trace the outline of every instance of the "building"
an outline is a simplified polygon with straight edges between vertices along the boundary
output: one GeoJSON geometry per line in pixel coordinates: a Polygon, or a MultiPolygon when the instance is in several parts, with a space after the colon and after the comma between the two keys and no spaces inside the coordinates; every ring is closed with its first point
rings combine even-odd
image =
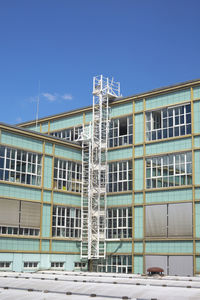
{"type": "MultiPolygon", "coordinates": [[[[161,266],[167,275],[193,275],[200,274],[200,79],[199,79],[127,97],[107,97],[109,109],[105,117],[106,107],[94,106],[94,115],[96,107],[102,112],[102,130],[106,131],[104,125],[109,127],[107,146],[102,141],[104,134],[100,135],[101,149],[92,148],[92,165],[95,159],[95,152],[100,158],[106,153],[107,161],[103,167],[97,164],[98,168],[93,168],[93,177],[87,180],[93,181],[102,176],[101,183],[108,180],[106,192],[104,182],[93,197],[93,204],[98,200],[97,207],[90,208],[93,215],[87,223],[90,213],[84,205],[84,193],[87,189],[85,180],[91,176],[85,164],[90,145],[87,139],[83,140],[84,132],[90,131],[93,112],[92,106],[40,119],[15,126],[0,123],[0,270],[33,271],[44,269],[71,270],[88,269],[100,272],[135,273],[145,273],[149,266],[161,266]],[[96,225],[94,220],[96,215],[99,216],[96,225]],[[90,238],[90,248],[86,244],[90,238]],[[93,252],[92,247],[99,251],[93,252]]],[[[94,144],[94,137],[89,137],[94,144]]],[[[94,93],[95,100],[98,95],[94,93]]]]}

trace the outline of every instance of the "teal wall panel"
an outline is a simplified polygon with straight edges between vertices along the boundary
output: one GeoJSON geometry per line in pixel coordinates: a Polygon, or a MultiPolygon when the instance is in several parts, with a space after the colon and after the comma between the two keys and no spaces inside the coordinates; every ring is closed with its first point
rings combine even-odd
{"type": "Polygon", "coordinates": [[[196,99],[200,98],[200,86],[196,86],[198,87],[193,88],[193,93],[194,99],[196,99]]]}
{"type": "Polygon", "coordinates": [[[134,273],[137,274],[143,274],[143,256],[134,256],[134,273]]]}
{"type": "Polygon", "coordinates": [[[200,253],[200,241],[196,241],[196,253],[200,253]]]}
{"type": "Polygon", "coordinates": [[[40,141],[36,139],[25,137],[21,135],[17,135],[15,134],[2,131],[1,139],[1,143],[9,145],[15,147],[15,146],[18,147],[27,149],[31,151],[37,151],[42,152],[43,145],[42,141],[40,141]]]}
{"type": "Polygon", "coordinates": [[[143,207],[135,207],[134,212],[134,238],[136,239],[143,238],[143,207]]]}
{"type": "Polygon", "coordinates": [[[142,143],[143,143],[144,135],[144,128],[143,115],[142,113],[140,114],[135,115],[135,144],[142,143]]]}
{"type": "Polygon", "coordinates": [[[107,204],[108,206],[117,205],[131,205],[132,203],[132,192],[131,194],[127,194],[115,195],[108,195],[107,198],[107,204]]]}
{"type": "Polygon", "coordinates": [[[143,202],[143,193],[135,193],[135,198],[134,203],[137,204],[142,204],[143,202]]]}
{"type": "Polygon", "coordinates": [[[146,253],[183,253],[192,254],[193,252],[193,242],[191,241],[164,241],[160,242],[146,242],[146,253]]]}
{"type": "Polygon", "coordinates": [[[13,256],[13,271],[17,272],[21,272],[23,267],[22,262],[22,260],[23,254],[19,253],[14,253],[13,256]]]}
{"type": "Polygon", "coordinates": [[[135,157],[140,156],[144,155],[143,154],[143,146],[135,146],[135,157]]]}
{"type": "Polygon", "coordinates": [[[50,229],[51,219],[51,206],[47,204],[43,204],[43,208],[42,223],[42,236],[45,237],[49,237],[50,235],[50,231],[51,227],[50,229]]]}
{"type": "Polygon", "coordinates": [[[200,200],[200,188],[195,188],[195,199],[196,199],[200,200]]]}
{"type": "Polygon", "coordinates": [[[200,256],[197,256],[196,259],[196,272],[200,272],[200,256]]]}
{"type": "Polygon", "coordinates": [[[44,191],[43,194],[43,201],[46,202],[51,202],[51,191],[44,191]]]}
{"type": "Polygon", "coordinates": [[[142,111],[143,109],[143,100],[144,99],[135,101],[135,112],[142,111]]]}
{"type": "Polygon", "coordinates": [[[56,204],[60,204],[71,205],[80,206],[81,204],[81,195],[73,195],[65,193],[54,192],[53,197],[53,203],[56,204]]]}
{"type": "Polygon", "coordinates": [[[106,245],[106,252],[108,253],[112,253],[113,256],[116,253],[132,253],[132,242],[107,242],[106,245]]]}
{"type": "Polygon", "coordinates": [[[42,251],[49,251],[50,241],[48,240],[42,240],[42,251]]]}
{"type": "Polygon", "coordinates": [[[34,125],[30,126],[26,126],[25,129],[32,130],[33,131],[40,132],[40,126],[38,123],[38,126],[34,125]]]}
{"type": "Polygon", "coordinates": [[[179,190],[174,190],[160,191],[156,191],[146,192],[146,203],[157,202],[157,203],[164,202],[179,201],[183,201],[192,200],[192,189],[181,189],[179,190]]]}
{"type": "Polygon", "coordinates": [[[7,184],[3,183],[0,183],[0,190],[1,196],[14,198],[21,199],[21,200],[26,199],[40,201],[41,199],[41,191],[37,189],[31,188],[27,186],[28,187],[23,187],[12,185],[7,184]]]}
{"type": "Polygon", "coordinates": [[[178,92],[165,93],[165,94],[149,98],[146,99],[146,109],[157,108],[155,107],[165,106],[185,101],[190,100],[190,89],[185,89],[187,90],[177,91],[178,92]]]}
{"type": "Polygon", "coordinates": [[[58,130],[61,129],[75,126],[79,125],[83,123],[83,115],[81,114],[77,114],[79,115],[68,116],[70,117],[64,117],[57,120],[51,121],[50,124],[50,131],[58,130]]]}
{"type": "Polygon", "coordinates": [[[80,242],[70,241],[60,241],[56,240],[58,241],[53,240],[52,243],[52,251],[55,252],[80,252],[80,242]]]}
{"type": "Polygon", "coordinates": [[[195,151],[194,155],[195,157],[195,162],[194,166],[195,172],[195,184],[200,184],[200,151],[195,151]]]}
{"type": "Polygon", "coordinates": [[[192,146],[192,139],[190,138],[185,138],[181,139],[175,140],[170,141],[160,142],[146,145],[146,153],[147,155],[164,153],[169,152],[177,151],[182,150],[187,150],[191,148],[192,146]]]}
{"type": "Polygon", "coordinates": [[[110,112],[111,119],[113,117],[129,114],[132,112],[133,112],[133,104],[131,103],[125,103],[127,104],[122,104],[116,105],[111,107],[111,114],[110,112]]]}
{"type": "Polygon", "coordinates": [[[87,123],[92,121],[92,112],[87,112],[85,115],[85,122],[87,123]]]}
{"type": "Polygon", "coordinates": [[[60,156],[67,159],[79,160],[80,162],[82,159],[82,154],[81,150],[71,148],[67,148],[62,146],[55,145],[55,156],[60,156]]]}
{"type": "Polygon", "coordinates": [[[195,216],[196,226],[195,224],[196,237],[198,237],[199,239],[200,235],[200,203],[196,203],[195,206],[195,216]]]}
{"type": "Polygon", "coordinates": [[[52,157],[47,157],[47,155],[44,159],[44,187],[47,188],[51,188],[52,184],[52,157]]]}
{"type": "Polygon", "coordinates": [[[134,242],[134,253],[143,253],[143,242],[134,242]]]}
{"type": "Polygon", "coordinates": [[[135,162],[135,171],[134,169],[135,173],[134,177],[135,179],[135,190],[142,190],[143,188],[143,159],[136,159],[135,162]]]}
{"type": "Polygon", "coordinates": [[[132,147],[128,147],[130,148],[125,148],[114,150],[108,151],[108,161],[113,160],[126,159],[128,159],[132,158],[132,147]]]}
{"type": "Polygon", "coordinates": [[[6,250],[23,251],[39,251],[39,240],[35,239],[23,239],[9,238],[5,238],[1,237],[0,250],[6,250]]]}
{"type": "Polygon", "coordinates": [[[46,132],[44,133],[48,132],[48,122],[44,122],[46,123],[41,123],[42,130],[41,128],[42,133],[46,132]]]}
{"type": "Polygon", "coordinates": [[[50,143],[45,143],[45,153],[48,154],[52,154],[53,149],[53,145],[50,143]]]}
{"type": "Polygon", "coordinates": [[[194,133],[200,133],[200,101],[196,101],[198,102],[194,102],[194,133]]]}
{"type": "Polygon", "coordinates": [[[200,136],[195,136],[194,139],[194,146],[196,147],[200,147],[200,136]]]}

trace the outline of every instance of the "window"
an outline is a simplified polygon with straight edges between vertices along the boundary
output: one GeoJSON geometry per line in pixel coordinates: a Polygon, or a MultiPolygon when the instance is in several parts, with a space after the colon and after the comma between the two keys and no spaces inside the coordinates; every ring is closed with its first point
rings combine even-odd
{"type": "Polygon", "coordinates": [[[0,261],[0,269],[9,269],[11,266],[11,262],[5,261],[0,261]]]}
{"type": "Polygon", "coordinates": [[[0,215],[0,234],[11,235],[19,235],[34,236],[38,236],[40,232],[40,213],[41,207],[40,203],[29,202],[16,200],[0,199],[0,208],[1,206],[0,215]]]}
{"type": "Polygon", "coordinates": [[[64,267],[64,262],[51,262],[51,268],[54,269],[63,269],[64,267]]]}
{"type": "Polygon", "coordinates": [[[41,181],[42,159],[42,155],[21,150],[9,148],[8,147],[0,146],[0,180],[12,182],[17,182],[25,184],[36,185],[38,186],[41,185],[41,181]]]}
{"type": "Polygon", "coordinates": [[[130,255],[114,255],[112,256],[107,256],[106,259],[99,259],[97,263],[97,272],[109,272],[116,273],[132,273],[132,256],[130,255]]]}
{"type": "Polygon", "coordinates": [[[191,185],[192,183],[192,155],[191,151],[186,153],[176,154],[171,154],[164,156],[155,157],[146,159],[146,189],[153,188],[157,188],[174,186],[178,186],[191,185]]]}
{"type": "Polygon", "coordinates": [[[120,238],[131,238],[132,236],[132,209],[130,208],[115,208],[113,209],[108,209],[107,212],[107,239],[120,238]]]}
{"type": "Polygon", "coordinates": [[[68,191],[77,192],[81,193],[82,181],[81,183],[82,173],[82,168],[81,164],[69,161],[62,160],[57,158],[55,158],[54,167],[54,188],[56,189],[60,189],[68,191]]]}
{"type": "Polygon", "coordinates": [[[187,104],[181,106],[165,108],[161,110],[149,112],[146,113],[146,140],[148,141],[174,137],[179,136],[183,136],[187,134],[191,134],[191,104],[187,104]]]}
{"type": "Polygon", "coordinates": [[[121,162],[117,162],[109,163],[108,186],[108,191],[111,192],[116,192],[132,190],[132,161],[123,161],[121,162]]]}
{"type": "Polygon", "coordinates": [[[74,265],[75,268],[85,268],[86,267],[86,263],[80,262],[75,262],[74,265]]]}
{"type": "Polygon", "coordinates": [[[24,269],[34,269],[38,268],[38,262],[24,262],[24,269]]]}
{"type": "Polygon", "coordinates": [[[130,117],[125,117],[118,119],[113,119],[110,121],[109,134],[109,141],[108,146],[110,147],[114,147],[123,145],[132,144],[133,142],[133,125],[132,116],[128,116],[130,117]]]}
{"type": "Polygon", "coordinates": [[[59,206],[54,206],[53,209],[53,215],[52,232],[52,236],[57,237],[80,238],[81,232],[81,210],[76,208],[72,208],[59,206]]]}
{"type": "Polygon", "coordinates": [[[50,135],[63,139],[67,140],[68,141],[73,141],[77,140],[80,136],[83,130],[83,127],[81,126],[77,127],[75,127],[62,130],[53,132],[50,133],[50,135]]]}

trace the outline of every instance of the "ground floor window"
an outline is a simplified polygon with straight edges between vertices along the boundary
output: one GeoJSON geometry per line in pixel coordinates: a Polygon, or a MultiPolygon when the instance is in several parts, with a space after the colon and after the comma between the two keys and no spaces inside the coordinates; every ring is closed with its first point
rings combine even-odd
{"type": "Polygon", "coordinates": [[[1,261],[0,264],[0,269],[5,269],[6,270],[10,268],[11,266],[11,262],[5,261],[1,261]]]}
{"type": "Polygon", "coordinates": [[[40,263],[36,262],[33,262],[27,261],[25,262],[24,263],[24,269],[34,269],[38,268],[38,264],[40,263]]]}
{"type": "Polygon", "coordinates": [[[51,262],[51,268],[54,269],[63,269],[64,267],[64,262],[51,262]]]}

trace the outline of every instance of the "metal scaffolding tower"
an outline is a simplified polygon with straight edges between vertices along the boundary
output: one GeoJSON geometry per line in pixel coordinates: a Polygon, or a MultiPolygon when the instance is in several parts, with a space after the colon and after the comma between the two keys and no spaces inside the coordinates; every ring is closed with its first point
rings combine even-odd
{"type": "Polygon", "coordinates": [[[113,81],[100,75],[93,78],[93,113],[92,124],[83,130],[82,137],[82,225],[81,248],[81,259],[94,259],[105,258],[106,250],[105,237],[106,239],[106,194],[107,176],[108,172],[107,167],[107,150],[109,126],[109,100],[120,96],[120,84],[113,81]]]}

